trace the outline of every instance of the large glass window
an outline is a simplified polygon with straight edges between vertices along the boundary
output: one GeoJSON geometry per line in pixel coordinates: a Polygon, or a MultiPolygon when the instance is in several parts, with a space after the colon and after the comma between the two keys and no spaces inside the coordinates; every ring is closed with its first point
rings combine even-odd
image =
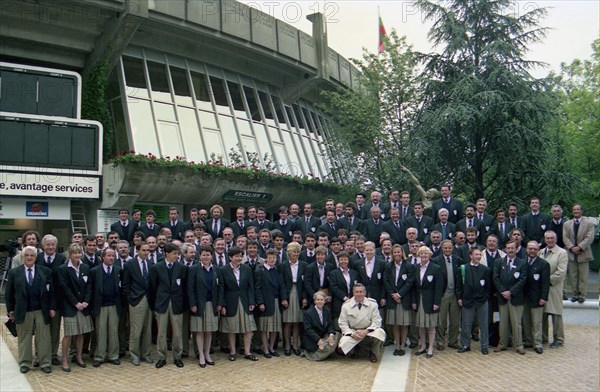
{"type": "Polygon", "coordinates": [[[275,126],[275,120],[274,115],[271,109],[269,98],[267,94],[261,91],[258,91],[259,96],[262,107],[265,115],[266,121],[268,125],[275,126]]]}
{"type": "Polygon", "coordinates": [[[172,123],[163,121],[158,121],[159,131],[159,136],[161,144],[161,148],[163,156],[167,156],[172,159],[178,156],[180,157],[184,155],[181,145],[179,127],[176,123],[172,123]]]}
{"type": "Polygon", "coordinates": [[[201,123],[203,127],[214,128],[214,129],[218,128],[215,116],[216,115],[212,112],[208,112],[201,110],[199,111],[200,123],[201,123]]]}
{"type": "Polygon", "coordinates": [[[181,133],[187,160],[197,162],[206,160],[203,149],[203,147],[199,129],[194,109],[189,108],[179,107],[178,110],[180,122],[181,133]]]}
{"type": "Polygon", "coordinates": [[[129,113],[130,122],[130,126],[132,134],[133,146],[136,152],[144,154],[151,153],[160,157],[160,152],[158,146],[158,141],[156,137],[152,113],[150,105],[150,101],[142,100],[131,101],[130,99],[127,105],[129,113]]]}
{"type": "Polygon", "coordinates": [[[171,66],[170,69],[171,76],[174,90],[176,103],[180,105],[192,106],[192,101],[191,94],[188,82],[187,73],[185,69],[180,68],[171,66]]]}
{"type": "Polygon", "coordinates": [[[234,120],[231,116],[219,115],[219,121],[221,129],[221,132],[224,138],[226,150],[228,155],[232,148],[237,152],[240,150],[238,146],[238,140],[234,122],[234,120]]]}
{"type": "Polygon", "coordinates": [[[221,136],[220,132],[211,130],[204,130],[204,137],[206,144],[207,152],[209,156],[208,159],[212,159],[211,154],[215,155],[216,159],[219,159],[219,157],[224,160],[226,159],[226,155],[222,149],[221,136]]]}
{"type": "Polygon", "coordinates": [[[229,92],[235,112],[237,118],[247,118],[246,112],[242,98],[239,84],[229,81],[227,83],[229,92]]]}
{"type": "Polygon", "coordinates": [[[148,92],[144,75],[144,67],[142,59],[125,56],[122,58],[125,75],[126,91],[127,96],[133,98],[140,98],[149,99],[148,92]]]}
{"type": "Polygon", "coordinates": [[[254,91],[251,87],[245,86],[243,88],[246,99],[251,116],[253,121],[259,122],[262,121],[256,98],[254,91]]]}
{"type": "Polygon", "coordinates": [[[230,114],[230,111],[225,90],[223,80],[214,76],[210,76],[209,78],[215,102],[217,106],[217,112],[223,113],[230,114]]]}
{"type": "Polygon", "coordinates": [[[165,64],[162,64],[150,61],[147,61],[147,64],[150,80],[153,97],[156,100],[167,102],[171,102],[171,98],[165,64]]]}
{"type": "Polygon", "coordinates": [[[198,108],[211,111],[213,110],[212,104],[210,98],[209,91],[207,86],[206,75],[192,71],[190,73],[191,75],[192,83],[198,108]]]}

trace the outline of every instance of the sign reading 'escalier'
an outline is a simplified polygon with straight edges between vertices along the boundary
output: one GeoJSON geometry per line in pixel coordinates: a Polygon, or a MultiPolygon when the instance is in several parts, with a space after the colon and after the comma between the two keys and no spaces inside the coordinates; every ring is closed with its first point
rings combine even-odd
{"type": "Polygon", "coordinates": [[[238,202],[266,203],[272,200],[273,196],[272,194],[268,193],[250,191],[234,190],[228,190],[223,196],[223,200],[227,201],[238,202]]]}

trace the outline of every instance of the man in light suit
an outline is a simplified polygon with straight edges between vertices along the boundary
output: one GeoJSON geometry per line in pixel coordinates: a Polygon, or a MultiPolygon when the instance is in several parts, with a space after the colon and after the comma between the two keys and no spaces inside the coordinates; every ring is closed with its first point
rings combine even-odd
{"type": "Polygon", "coordinates": [[[563,224],[563,239],[569,258],[568,268],[573,296],[570,301],[582,303],[586,300],[586,294],[589,271],[589,262],[593,260],[593,256],[591,246],[594,240],[594,224],[590,221],[582,217],[583,210],[581,205],[575,204],[572,208],[572,214],[573,218],[563,224]]]}
{"type": "Polygon", "coordinates": [[[462,210],[463,210],[461,201],[454,198],[451,194],[450,185],[441,185],[440,191],[442,198],[432,201],[432,206],[431,215],[434,220],[434,224],[439,222],[439,217],[438,213],[440,209],[445,208],[448,212],[448,221],[455,224],[462,219],[462,210]]]}
{"type": "Polygon", "coordinates": [[[552,230],[548,230],[544,235],[544,240],[546,247],[538,252],[539,256],[544,258],[550,264],[550,288],[548,298],[548,302],[544,305],[543,326],[542,324],[543,336],[543,340],[548,340],[548,314],[552,319],[553,341],[550,345],[550,348],[560,348],[564,343],[564,330],[562,317],[563,309],[563,304],[562,295],[567,268],[568,258],[567,251],[557,245],[557,235],[552,230]]]}
{"type": "Polygon", "coordinates": [[[355,283],[353,289],[353,297],[347,301],[342,305],[341,312],[338,322],[342,335],[339,344],[340,348],[344,354],[348,354],[354,347],[358,345],[369,352],[369,359],[372,363],[377,362],[377,355],[381,350],[381,346],[386,338],[386,334],[382,327],[382,319],[379,312],[377,303],[374,299],[366,297],[366,291],[365,286],[360,283],[355,283]]]}

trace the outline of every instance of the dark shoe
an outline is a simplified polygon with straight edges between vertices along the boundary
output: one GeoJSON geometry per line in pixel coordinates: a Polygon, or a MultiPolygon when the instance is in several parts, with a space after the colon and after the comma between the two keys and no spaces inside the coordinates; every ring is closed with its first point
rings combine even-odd
{"type": "Polygon", "coordinates": [[[199,362],[199,367],[201,368],[205,368],[206,367],[206,363],[204,363],[204,364],[199,362]]]}
{"type": "Polygon", "coordinates": [[[581,297],[579,297],[578,300],[579,303],[583,303],[585,302],[585,298],[581,297]]]}
{"type": "Polygon", "coordinates": [[[441,345],[437,345],[436,348],[438,351],[443,351],[445,347],[444,345],[440,344],[441,345]]]}
{"type": "Polygon", "coordinates": [[[427,351],[427,349],[425,349],[415,352],[415,355],[419,356],[420,355],[425,354],[427,351]]]}
{"type": "Polygon", "coordinates": [[[285,349],[284,350],[284,355],[287,356],[291,356],[291,350],[285,349]]]}
{"type": "Polygon", "coordinates": [[[248,354],[250,355],[244,355],[244,358],[251,361],[258,361],[258,358],[252,354],[248,354]]]}
{"type": "Polygon", "coordinates": [[[122,362],[118,359],[113,359],[115,360],[109,360],[110,363],[114,365],[120,365],[121,363],[122,362]]]}
{"type": "Polygon", "coordinates": [[[258,348],[258,349],[252,351],[254,351],[258,354],[262,354],[260,355],[264,354],[264,351],[262,349],[258,348]]]}
{"type": "Polygon", "coordinates": [[[433,353],[429,354],[428,352],[426,355],[426,359],[427,357],[428,359],[433,357],[433,353]]]}
{"type": "Polygon", "coordinates": [[[228,359],[231,361],[235,361],[236,359],[236,354],[229,354],[228,359]]]}
{"type": "Polygon", "coordinates": [[[578,301],[578,297],[577,296],[573,296],[571,299],[571,303],[572,302],[574,303],[578,301]]]}
{"type": "Polygon", "coordinates": [[[404,349],[400,349],[399,352],[398,356],[399,354],[399,356],[403,356],[405,355],[405,351],[404,349]]]}
{"type": "Polygon", "coordinates": [[[81,368],[85,368],[88,366],[84,363],[86,362],[81,362],[81,363],[77,361],[76,360],[77,365],[81,368]]]}
{"type": "Polygon", "coordinates": [[[29,372],[30,368],[26,366],[20,366],[20,372],[24,374],[28,372],[29,372]]]}
{"type": "Polygon", "coordinates": [[[274,357],[279,357],[281,356],[277,353],[279,352],[273,351],[271,351],[270,354],[274,357]]]}
{"type": "Polygon", "coordinates": [[[44,373],[48,374],[52,372],[52,368],[49,366],[44,366],[46,367],[42,367],[41,369],[44,373]]]}
{"type": "Polygon", "coordinates": [[[184,358],[188,358],[188,354],[186,353],[182,353],[181,357],[184,358]]]}
{"type": "Polygon", "coordinates": [[[93,363],[93,367],[95,367],[96,368],[101,366],[103,362],[98,360],[94,360],[93,363]]]}
{"type": "Polygon", "coordinates": [[[457,349],[457,350],[461,348],[458,344],[454,343],[456,344],[448,344],[448,347],[451,348],[457,349]]]}
{"type": "Polygon", "coordinates": [[[264,357],[269,359],[273,357],[272,356],[270,353],[264,353],[263,355],[264,357]]]}
{"type": "Polygon", "coordinates": [[[398,349],[395,349],[393,353],[394,356],[400,356],[400,351],[402,350],[398,349]]]}
{"type": "Polygon", "coordinates": [[[166,361],[164,360],[158,360],[155,366],[157,369],[160,368],[164,367],[166,365],[166,361]]]}
{"type": "Polygon", "coordinates": [[[297,356],[301,356],[302,354],[301,350],[299,349],[292,349],[292,350],[295,354],[297,356]]]}
{"type": "Polygon", "coordinates": [[[376,363],[377,361],[377,357],[375,353],[371,352],[369,352],[369,361],[372,363],[376,363]]]}
{"type": "Polygon", "coordinates": [[[215,362],[213,361],[206,361],[206,364],[210,366],[215,366],[215,362]]]}
{"type": "Polygon", "coordinates": [[[563,300],[568,300],[568,298],[566,294],[566,293],[563,292],[563,297],[562,295],[563,299],[562,297],[563,300]]]}
{"type": "Polygon", "coordinates": [[[461,347],[458,351],[458,353],[464,353],[470,351],[471,351],[470,347],[466,346],[461,347]]]}
{"type": "Polygon", "coordinates": [[[61,368],[63,371],[69,373],[67,372],[71,372],[71,368],[70,367],[66,367],[66,368],[61,366],[61,368]]]}
{"type": "Polygon", "coordinates": [[[485,348],[481,350],[482,354],[484,355],[488,355],[489,352],[487,348],[485,348]]]}
{"type": "Polygon", "coordinates": [[[472,340],[475,341],[479,341],[480,339],[479,335],[472,335],[472,340]]]}
{"type": "Polygon", "coordinates": [[[518,348],[516,351],[517,353],[521,355],[525,355],[525,350],[522,348],[518,348]]]}
{"type": "Polygon", "coordinates": [[[32,366],[35,368],[39,367],[40,365],[39,359],[37,358],[33,361],[32,366]]]}
{"type": "Polygon", "coordinates": [[[60,360],[56,357],[52,358],[52,365],[53,365],[57,366],[61,364],[60,360]]]}
{"type": "Polygon", "coordinates": [[[563,343],[559,341],[554,341],[551,345],[550,343],[550,348],[553,349],[558,348],[564,345],[563,344],[563,343]]]}
{"type": "Polygon", "coordinates": [[[180,368],[184,367],[184,363],[183,362],[181,359],[175,359],[174,362],[175,366],[179,368],[180,368]]]}
{"type": "Polygon", "coordinates": [[[409,348],[410,348],[412,349],[417,347],[417,343],[410,343],[409,348]]]}
{"type": "Polygon", "coordinates": [[[538,354],[542,354],[543,352],[543,348],[539,347],[537,347],[536,346],[535,351],[538,354]]]}

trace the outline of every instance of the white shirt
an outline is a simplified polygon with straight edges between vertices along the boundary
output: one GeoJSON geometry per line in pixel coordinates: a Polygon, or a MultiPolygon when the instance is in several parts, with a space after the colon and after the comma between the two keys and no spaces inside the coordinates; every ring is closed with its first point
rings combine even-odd
{"type": "Polygon", "coordinates": [[[346,281],[347,285],[347,291],[350,292],[351,279],[350,277],[349,270],[343,271],[345,270],[341,270],[343,276],[346,281]]]}
{"type": "Polygon", "coordinates": [[[230,263],[232,269],[238,285],[239,287],[240,281],[240,268],[239,266],[236,268],[230,263]]]}
{"type": "Polygon", "coordinates": [[[374,268],[374,265],[375,259],[371,259],[373,260],[365,260],[365,269],[366,273],[369,278],[369,280],[372,276],[374,268]]]}
{"type": "Polygon", "coordinates": [[[298,274],[298,267],[299,265],[297,261],[296,262],[296,263],[289,262],[292,274],[292,279],[293,283],[295,283],[297,282],[298,274]]]}
{"type": "MultiPolygon", "coordinates": [[[[35,278],[35,262],[32,267],[29,269],[31,269],[32,277],[32,283],[35,278]]],[[[25,274],[26,282],[30,283],[29,282],[28,272],[29,268],[23,264],[25,268],[25,274]]]]}
{"type": "Polygon", "coordinates": [[[77,278],[79,278],[80,273],[79,270],[80,265],[81,267],[81,261],[76,269],[74,266],[71,261],[70,259],[67,265],[68,267],[73,269],[76,273],[77,278]]]}
{"type": "Polygon", "coordinates": [[[422,282],[425,275],[426,270],[428,266],[429,262],[427,264],[423,265],[420,266],[420,278],[421,282],[422,282]]]}

